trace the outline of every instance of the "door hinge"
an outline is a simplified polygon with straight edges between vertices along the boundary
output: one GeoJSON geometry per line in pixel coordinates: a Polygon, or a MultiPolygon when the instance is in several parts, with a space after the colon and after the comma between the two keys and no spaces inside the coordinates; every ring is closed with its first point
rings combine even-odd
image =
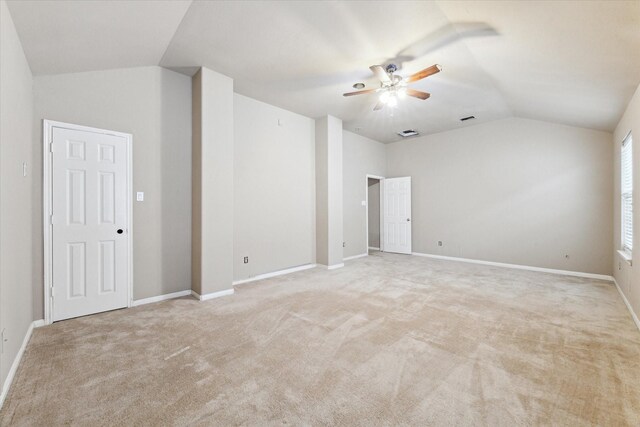
{"type": "Polygon", "coordinates": [[[50,152],[53,153],[53,142],[50,142],[49,144],[50,152]]]}
{"type": "Polygon", "coordinates": [[[53,299],[54,297],[54,287],[55,286],[51,285],[50,290],[50,298],[53,299]]]}
{"type": "Polygon", "coordinates": [[[51,214],[50,217],[50,224],[53,225],[53,214],[51,214]]]}

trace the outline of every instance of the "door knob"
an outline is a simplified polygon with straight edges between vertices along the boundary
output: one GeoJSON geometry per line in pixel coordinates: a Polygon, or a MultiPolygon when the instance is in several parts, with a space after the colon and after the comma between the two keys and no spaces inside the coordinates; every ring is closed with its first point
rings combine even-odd
{"type": "Polygon", "coordinates": [[[122,234],[123,233],[123,229],[118,229],[117,232],[117,234],[122,234]]]}
{"type": "Polygon", "coordinates": [[[407,222],[410,222],[410,218],[407,218],[407,222]]]}

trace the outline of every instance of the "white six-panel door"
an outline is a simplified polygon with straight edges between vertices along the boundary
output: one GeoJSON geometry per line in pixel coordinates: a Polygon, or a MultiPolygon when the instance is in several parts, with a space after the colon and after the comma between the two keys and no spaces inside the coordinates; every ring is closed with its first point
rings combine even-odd
{"type": "Polygon", "coordinates": [[[54,127],[52,131],[52,246],[52,320],[55,321],[125,307],[128,299],[128,241],[129,237],[127,176],[128,170],[128,148],[126,139],[120,136],[54,127]]]}
{"type": "Polygon", "coordinates": [[[384,251],[407,254],[411,254],[412,247],[411,240],[411,177],[402,177],[400,178],[388,178],[384,180],[383,203],[383,217],[384,251]]]}

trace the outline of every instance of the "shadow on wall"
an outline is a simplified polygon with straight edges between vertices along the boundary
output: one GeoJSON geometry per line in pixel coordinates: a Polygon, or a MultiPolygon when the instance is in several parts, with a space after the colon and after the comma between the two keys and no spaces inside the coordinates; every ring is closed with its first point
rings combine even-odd
{"type": "Polygon", "coordinates": [[[161,192],[160,232],[161,262],[161,295],[191,288],[191,203],[192,199],[191,184],[191,138],[192,134],[191,123],[191,82],[188,83],[189,96],[187,102],[181,102],[181,115],[176,115],[176,100],[184,101],[186,86],[180,81],[183,77],[170,71],[162,70],[160,85],[160,122],[161,126],[160,141],[160,160],[159,177],[161,192]],[[176,262],[176,254],[182,254],[180,262],[176,262]]]}
{"type": "Polygon", "coordinates": [[[32,234],[31,238],[32,250],[32,260],[31,258],[33,276],[31,281],[32,285],[32,304],[34,316],[34,320],[38,320],[44,317],[44,268],[43,207],[43,144],[43,121],[39,120],[34,127],[33,142],[33,149],[31,155],[31,163],[27,169],[31,176],[33,187],[31,205],[32,203],[32,234]]]}

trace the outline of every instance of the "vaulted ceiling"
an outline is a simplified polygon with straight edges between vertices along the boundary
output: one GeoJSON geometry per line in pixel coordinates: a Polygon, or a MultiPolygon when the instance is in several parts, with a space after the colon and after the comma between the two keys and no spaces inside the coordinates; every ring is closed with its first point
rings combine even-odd
{"type": "Polygon", "coordinates": [[[397,141],[396,131],[412,128],[428,134],[515,115],[607,131],[612,131],[640,80],[640,1],[540,2],[518,1],[390,1],[353,2],[227,1],[22,1],[10,1],[8,5],[34,75],[65,73],[149,65],[159,65],[190,75],[202,65],[234,78],[236,92],[313,118],[329,114],[342,118],[346,128],[383,142],[397,141]],[[352,84],[363,81],[369,89],[379,84],[368,69],[369,65],[397,63],[402,77],[438,62],[444,71],[411,86],[433,94],[427,102],[411,98],[402,100],[397,108],[373,112],[376,94],[345,98],[341,93],[353,90],[352,84]],[[460,117],[475,115],[477,120],[461,123],[460,117]]]}

